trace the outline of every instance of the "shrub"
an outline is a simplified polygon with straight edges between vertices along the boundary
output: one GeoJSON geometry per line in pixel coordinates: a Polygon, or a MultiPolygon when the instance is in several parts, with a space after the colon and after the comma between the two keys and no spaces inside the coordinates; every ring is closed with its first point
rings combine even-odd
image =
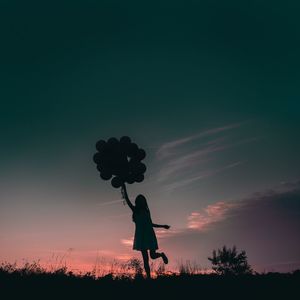
{"type": "Polygon", "coordinates": [[[252,274],[252,270],[250,265],[248,263],[246,253],[245,251],[238,252],[235,246],[232,247],[232,249],[225,246],[223,246],[223,249],[213,250],[212,257],[207,258],[212,262],[212,268],[217,274],[222,275],[237,275],[252,274]]]}

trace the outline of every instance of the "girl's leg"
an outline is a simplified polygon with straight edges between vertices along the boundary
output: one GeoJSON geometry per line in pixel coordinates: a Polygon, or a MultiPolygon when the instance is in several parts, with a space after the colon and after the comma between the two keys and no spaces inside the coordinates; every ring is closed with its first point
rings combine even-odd
{"type": "Polygon", "coordinates": [[[164,252],[160,253],[156,252],[156,250],[150,250],[150,255],[151,259],[156,259],[160,257],[162,257],[163,260],[166,265],[168,263],[168,259],[164,252]]]}
{"type": "Polygon", "coordinates": [[[150,255],[151,259],[156,259],[160,257],[162,257],[162,253],[155,252],[157,251],[155,250],[150,250],[150,255]]]}
{"type": "Polygon", "coordinates": [[[142,254],[144,265],[145,270],[147,277],[147,278],[151,278],[150,272],[149,259],[148,252],[149,251],[145,250],[140,251],[142,252],[142,254]]]}

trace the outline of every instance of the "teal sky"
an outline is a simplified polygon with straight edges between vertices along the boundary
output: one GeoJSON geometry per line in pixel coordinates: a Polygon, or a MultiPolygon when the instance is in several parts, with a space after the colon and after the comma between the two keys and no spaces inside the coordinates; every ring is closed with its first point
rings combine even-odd
{"type": "Polygon", "coordinates": [[[300,177],[300,117],[300,37],[299,4],[295,1],[163,1],[6,1],[0,0],[0,83],[0,133],[0,186],[0,260],[42,259],[74,247],[73,263],[81,268],[92,264],[97,251],[105,256],[123,258],[134,254],[126,244],[132,235],[133,225],[128,208],[115,201],[120,199],[119,192],[100,179],[92,161],[96,140],[128,135],[147,151],[145,182],[128,187],[131,197],[140,192],[146,195],[155,221],[172,225],[169,236],[161,236],[161,246],[166,248],[173,259],[194,259],[207,266],[206,258],[214,247],[234,243],[248,252],[250,261],[259,269],[289,270],[300,264],[300,241],[298,236],[300,204],[298,181],[300,177]],[[245,231],[236,232],[244,212],[237,209],[236,202],[247,208],[251,199],[256,203],[265,203],[275,213],[263,215],[264,209],[258,205],[245,227],[245,231]],[[256,241],[251,239],[259,230],[259,220],[267,220],[268,230],[256,241]],[[277,196],[262,196],[261,202],[253,194],[265,195],[271,188],[277,196]],[[262,249],[273,249],[274,255],[269,256],[262,249]],[[278,244],[286,244],[285,248],[274,250],[278,244]]]}

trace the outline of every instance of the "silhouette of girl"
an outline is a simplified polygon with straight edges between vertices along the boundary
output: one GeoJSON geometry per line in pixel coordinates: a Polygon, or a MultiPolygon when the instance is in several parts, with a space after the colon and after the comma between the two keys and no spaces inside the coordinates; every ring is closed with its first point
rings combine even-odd
{"type": "Polygon", "coordinates": [[[126,201],[133,213],[132,218],[135,225],[135,233],[134,238],[133,249],[136,250],[141,251],[143,259],[145,271],[147,275],[147,278],[151,278],[150,271],[148,250],[150,255],[151,259],[156,259],[160,257],[162,258],[164,263],[166,264],[168,263],[168,259],[164,252],[159,253],[157,252],[158,246],[157,239],[153,227],[158,228],[163,228],[168,229],[171,227],[168,225],[160,225],[152,223],[150,212],[147,203],[146,198],[142,195],[138,195],[135,200],[135,205],[132,204],[128,196],[125,184],[123,184],[121,191],[123,197],[126,201]]]}

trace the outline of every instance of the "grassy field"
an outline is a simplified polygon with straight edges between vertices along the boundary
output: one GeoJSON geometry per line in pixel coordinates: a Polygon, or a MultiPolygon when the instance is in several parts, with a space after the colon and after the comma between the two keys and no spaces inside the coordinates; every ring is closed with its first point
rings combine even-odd
{"type": "Polygon", "coordinates": [[[159,274],[155,279],[149,280],[145,280],[141,274],[113,276],[112,274],[97,278],[91,273],[76,275],[64,268],[57,269],[50,272],[38,267],[38,265],[28,265],[22,268],[17,268],[12,265],[3,265],[0,269],[0,283],[2,295],[7,295],[3,299],[28,299],[32,298],[47,299],[118,299],[122,298],[127,299],[180,299],[189,298],[202,299],[206,298],[213,299],[278,299],[295,299],[300,286],[300,271],[296,271],[292,273],[276,273],[258,274],[239,276],[221,276],[213,274],[190,274],[186,273],[176,274],[159,274]]]}

